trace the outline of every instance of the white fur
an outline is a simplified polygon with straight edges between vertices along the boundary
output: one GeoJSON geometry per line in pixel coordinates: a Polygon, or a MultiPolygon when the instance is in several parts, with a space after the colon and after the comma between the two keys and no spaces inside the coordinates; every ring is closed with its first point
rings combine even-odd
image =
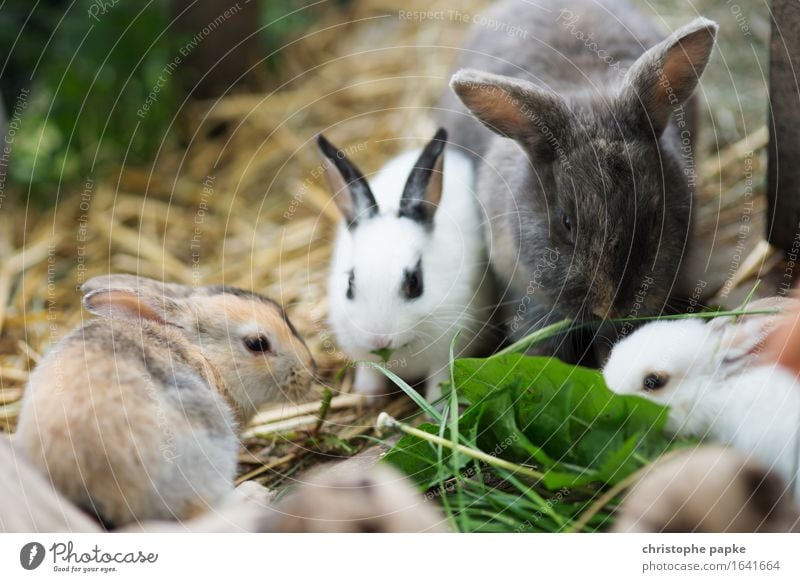
{"type": "Polygon", "coordinates": [[[751,455],[794,485],[796,494],[800,492],[797,469],[800,462],[800,381],[792,373],[777,365],[765,365],[756,360],[729,362],[731,328],[707,325],[695,320],[655,322],[644,326],[617,344],[612,351],[603,372],[607,385],[618,393],[639,395],[670,407],[668,427],[675,433],[729,444],[745,455],[751,455]],[[670,381],[657,391],[644,391],[643,382],[646,375],[655,372],[670,374],[670,381]]]}
{"type": "MultiPolygon", "coordinates": [[[[342,222],[335,247],[329,282],[330,321],[339,345],[351,360],[381,361],[374,353],[376,337],[390,337],[392,354],[387,367],[406,380],[425,380],[428,398],[436,398],[439,383],[447,379],[449,348],[453,335],[460,330],[458,351],[466,355],[474,353],[478,345],[478,335],[491,311],[486,255],[483,239],[481,214],[474,191],[474,172],[471,161],[449,148],[444,154],[443,192],[431,232],[409,218],[398,218],[399,203],[406,179],[420,154],[420,150],[406,152],[388,163],[370,183],[379,208],[379,215],[362,221],[351,232],[342,222]],[[401,293],[404,269],[412,269],[420,256],[423,264],[423,295],[408,302],[401,293]],[[349,272],[355,268],[355,291],[353,301],[346,298],[349,272]]],[[[385,390],[387,384],[380,372],[362,365],[356,372],[355,388],[359,393],[376,394],[385,390]]]]}

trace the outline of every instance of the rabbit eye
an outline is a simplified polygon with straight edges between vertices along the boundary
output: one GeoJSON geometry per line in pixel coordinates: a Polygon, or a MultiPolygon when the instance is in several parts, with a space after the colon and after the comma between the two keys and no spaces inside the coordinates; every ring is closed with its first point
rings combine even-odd
{"type": "Polygon", "coordinates": [[[421,258],[417,263],[413,270],[406,271],[402,290],[405,298],[409,300],[419,298],[423,292],[423,286],[421,258]]]}
{"type": "Polygon", "coordinates": [[[348,286],[346,294],[347,299],[352,300],[354,299],[354,270],[351,270],[348,277],[348,286]]]}
{"type": "Polygon", "coordinates": [[[570,216],[561,209],[556,207],[556,216],[560,222],[569,244],[574,244],[573,229],[573,222],[570,216]]]}
{"type": "Polygon", "coordinates": [[[253,353],[264,353],[270,351],[271,345],[267,337],[262,334],[250,336],[243,339],[246,348],[253,353]]]}
{"type": "Polygon", "coordinates": [[[643,389],[648,392],[656,391],[665,386],[669,382],[669,377],[667,374],[659,373],[651,373],[646,375],[643,381],[643,389]]]}

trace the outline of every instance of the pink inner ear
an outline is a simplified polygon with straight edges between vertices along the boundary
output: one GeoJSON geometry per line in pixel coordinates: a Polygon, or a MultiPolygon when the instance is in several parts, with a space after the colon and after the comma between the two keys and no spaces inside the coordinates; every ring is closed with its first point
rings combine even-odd
{"type": "Polygon", "coordinates": [[[443,186],[443,174],[444,154],[442,154],[436,162],[426,190],[425,198],[432,207],[438,207],[441,201],[441,198],[443,186]]]}
{"type": "Polygon", "coordinates": [[[162,315],[133,292],[120,290],[111,290],[94,293],[86,299],[86,306],[92,312],[104,316],[117,316],[129,318],[145,319],[162,323],[166,323],[162,315]]]}
{"type": "Polygon", "coordinates": [[[662,78],[659,83],[660,99],[666,104],[669,100],[669,91],[673,91],[679,101],[683,101],[689,97],[696,87],[703,72],[714,44],[714,35],[706,29],[700,29],[680,39],[669,48],[662,64],[662,78]]]}
{"type": "Polygon", "coordinates": [[[488,124],[505,133],[509,133],[531,121],[522,111],[523,105],[517,98],[501,87],[486,84],[474,86],[462,95],[465,102],[475,115],[488,124]]]}

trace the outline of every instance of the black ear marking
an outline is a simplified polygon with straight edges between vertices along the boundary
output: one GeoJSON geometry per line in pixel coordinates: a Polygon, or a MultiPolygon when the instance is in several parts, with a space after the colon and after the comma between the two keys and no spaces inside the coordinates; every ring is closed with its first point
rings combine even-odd
{"type": "Polygon", "coordinates": [[[352,300],[354,299],[354,286],[355,282],[354,269],[351,269],[348,274],[348,285],[347,289],[346,294],[347,299],[352,300]]]}
{"type": "Polygon", "coordinates": [[[378,206],[366,179],[358,167],[349,160],[344,152],[333,145],[320,133],[317,137],[317,144],[322,154],[327,160],[325,167],[329,188],[336,204],[339,208],[348,224],[348,228],[354,228],[359,220],[370,218],[378,213],[378,206]]]}
{"type": "Polygon", "coordinates": [[[434,216],[441,199],[443,176],[443,155],[447,140],[447,131],[440,127],[434,136],[425,147],[419,157],[407,180],[401,197],[398,215],[418,222],[428,227],[432,226],[434,216]]]}

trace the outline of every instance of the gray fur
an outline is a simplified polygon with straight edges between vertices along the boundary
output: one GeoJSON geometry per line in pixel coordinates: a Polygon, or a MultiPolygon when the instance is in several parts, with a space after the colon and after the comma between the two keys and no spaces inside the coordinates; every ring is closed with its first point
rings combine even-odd
{"type": "Polygon", "coordinates": [[[692,94],[713,45],[716,24],[699,18],[667,39],[635,7],[622,0],[546,0],[533,4],[511,0],[499,3],[488,11],[487,18],[521,27],[525,36],[476,25],[466,44],[448,93],[440,101],[440,122],[450,131],[451,141],[472,153],[478,165],[478,193],[487,211],[487,234],[492,266],[513,320],[516,308],[518,321],[511,335],[522,336],[543,323],[567,316],[578,320],[658,313],[665,309],[670,297],[684,293],[680,273],[692,230],[693,182],[687,178],[693,160],[681,150],[682,138],[692,142],[694,134],[692,94]],[[520,316],[518,307],[526,295],[529,308],[520,316]],[[564,214],[571,220],[571,231],[564,226],[564,214]],[[669,82],[664,94],[661,71],[669,82]]]}

